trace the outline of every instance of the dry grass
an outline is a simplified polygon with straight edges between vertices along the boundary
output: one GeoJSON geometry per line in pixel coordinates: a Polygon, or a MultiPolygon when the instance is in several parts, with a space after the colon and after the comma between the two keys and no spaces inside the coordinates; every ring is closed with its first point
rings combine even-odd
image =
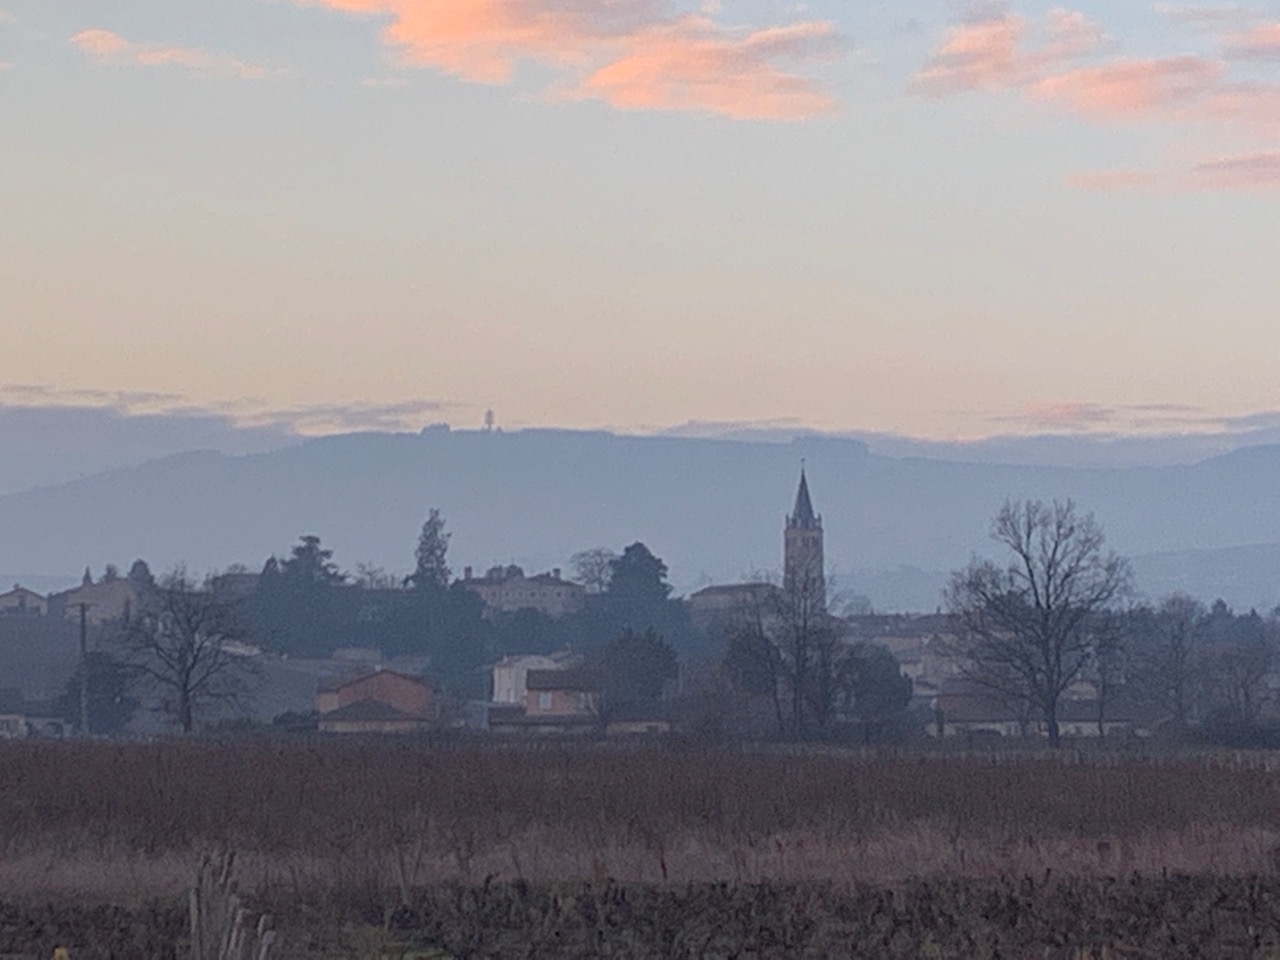
{"type": "Polygon", "coordinates": [[[1280,842],[1280,782],[1262,770],[1226,769],[1199,761],[1097,766],[1030,760],[1000,767],[965,759],[915,755],[883,757],[600,749],[570,744],[511,750],[482,745],[336,741],[215,743],[195,741],[144,744],[0,743],[0,887],[11,897],[131,902],[182,893],[203,850],[225,846],[240,850],[243,882],[264,895],[349,889],[408,899],[416,888],[449,881],[522,880],[535,882],[738,883],[827,881],[842,885],[899,883],[915,877],[1098,876],[1169,872],[1242,875],[1275,873],[1280,842]]]}

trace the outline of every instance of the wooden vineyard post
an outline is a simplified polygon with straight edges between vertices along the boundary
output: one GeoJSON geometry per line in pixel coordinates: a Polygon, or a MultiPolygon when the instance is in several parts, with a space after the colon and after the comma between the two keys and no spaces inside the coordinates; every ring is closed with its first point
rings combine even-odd
{"type": "Polygon", "coordinates": [[[269,960],[277,936],[269,914],[263,914],[255,925],[250,925],[248,912],[241,902],[234,877],[234,854],[226,853],[214,858],[206,855],[202,861],[189,897],[191,946],[191,960],[269,960]]]}

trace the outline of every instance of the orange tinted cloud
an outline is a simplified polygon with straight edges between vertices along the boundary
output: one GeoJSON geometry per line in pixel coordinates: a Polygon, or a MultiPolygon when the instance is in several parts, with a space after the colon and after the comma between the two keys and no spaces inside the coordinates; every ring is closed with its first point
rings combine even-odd
{"type": "Polygon", "coordinates": [[[191,48],[145,44],[133,42],[107,30],[93,29],[77,33],[70,38],[70,42],[82,51],[102,63],[152,67],[178,67],[194,73],[234,75],[244,79],[260,79],[268,74],[264,68],[227,56],[191,48]]]}
{"type": "Polygon", "coordinates": [[[623,109],[694,110],[742,119],[803,119],[833,109],[833,101],[813,81],[782,69],[779,62],[811,60],[829,53],[836,41],[836,28],[830,23],[807,22],[753,31],[733,30],[704,15],[672,16],[664,0],[296,0],[354,14],[380,15],[390,19],[383,38],[408,64],[436,69],[474,83],[509,83],[517,65],[528,60],[551,66],[556,73],[555,92],[564,97],[598,99],[623,109]]]}
{"type": "Polygon", "coordinates": [[[1119,60],[1088,67],[1074,65],[1105,47],[1105,32],[1080,12],[1059,8],[1050,12],[1038,43],[1033,43],[1028,22],[1017,14],[1000,10],[953,28],[927,66],[911,83],[916,91],[936,96],[966,91],[1017,90],[1033,100],[1055,103],[1096,119],[1137,119],[1171,107],[1192,103],[1214,92],[1223,79],[1225,63],[1193,56],[1119,60]]]}
{"type": "MultiPolygon", "coordinates": [[[[1182,55],[1151,58],[1110,57],[1092,65],[1079,62],[1103,50],[1107,42],[1102,30],[1080,13],[1061,8],[1051,11],[1038,40],[1027,20],[1002,5],[952,28],[925,68],[911,80],[911,89],[920,94],[942,96],[969,91],[1014,91],[1032,102],[1054,105],[1096,122],[1210,124],[1226,128],[1233,134],[1261,138],[1268,149],[1280,138],[1280,83],[1265,80],[1239,81],[1229,76],[1235,59],[1280,59],[1280,21],[1267,20],[1254,8],[1242,6],[1191,6],[1159,2],[1157,12],[1174,22],[1190,25],[1204,32],[1229,36],[1219,56],[1182,55]]],[[[1203,188],[1230,189],[1280,186],[1280,152],[1264,151],[1206,163],[1177,180],[1140,171],[1081,172],[1067,178],[1068,185],[1085,190],[1142,189],[1166,182],[1203,188]]]]}
{"type": "Polygon", "coordinates": [[[1244,33],[1231,38],[1226,45],[1227,53],[1231,56],[1255,59],[1280,59],[1280,22],[1271,22],[1256,25],[1244,33]]]}
{"type": "Polygon", "coordinates": [[[1083,68],[1047,77],[1031,86],[1028,92],[1032,98],[1058,102],[1079,113],[1098,119],[1143,119],[1167,109],[1189,105],[1213,93],[1222,80],[1225,70],[1223,63],[1192,56],[1181,56],[1159,59],[1115,61],[1096,68],[1083,68]]]}
{"type": "Polygon", "coordinates": [[[1019,15],[1005,14],[954,28],[930,61],[929,65],[913,79],[913,88],[919,92],[936,95],[967,90],[1001,90],[1021,85],[1028,77],[1027,67],[1019,52],[1026,33],[1026,22],[1019,15]]]}
{"type": "Polygon", "coordinates": [[[836,38],[833,26],[815,23],[729,36],[704,17],[689,17],[672,24],[651,28],[628,38],[619,57],[582,80],[569,95],[601,99],[622,109],[701,110],[737,119],[800,120],[831,111],[832,100],[807,79],[780,71],[772,62],[779,57],[805,57],[836,38]]]}
{"type": "Polygon", "coordinates": [[[1105,39],[1102,29],[1080,12],[1057,8],[1050,12],[1038,44],[1032,45],[1031,27],[1023,17],[1007,11],[998,11],[953,28],[925,68],[912,79],[911,87],[915,92],[935,96],[968,91],[996,91],[1022,88],[1042,75],[1046,69],[1086,56],[1099,48],[1105,39]]]}
{"type": "Polygon", "coordinates": [[[622,34],[653,18],[654,3],[649,0],[615,0],[608,2],[581,0],[566,3],[536,2],[529,0],[300,0],[307,3],[355,14],[382,14],[392,19],[383,37],[410,64],[431,67],[472,82],[508,83],[517,62],[528,59],[563,65],[581,61],[612,35],[622,34]]]}

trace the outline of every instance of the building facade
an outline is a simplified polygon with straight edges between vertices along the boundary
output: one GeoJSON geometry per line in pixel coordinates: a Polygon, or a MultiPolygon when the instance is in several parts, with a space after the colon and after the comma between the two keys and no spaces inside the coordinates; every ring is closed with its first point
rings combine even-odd
{"type": "Polygon", "coordinates": [[[580,668],[569,670],[532,670],[526,676],[525,716],[536,717],[593,717],[598,714],[602,687],[601,678],[592,671],[580,668]]]}
{"type": "Polygon", "coordinates": [[[355,679],[323,686],[317,694],[316,704],[320,732],[337,733],[404,733],[427,729],[439,719],[440,703],[433,685],[423,678],[410,676],[390,670],[382,669],[355,679]]]}
{"type": "Polygon", "coordinates": [[[585,588],[579,584],[562,579],[560,569],[529,577],[517,566],[493,567],[482,577],[473,577],[471,567],[466,567],[460,585],[476,593],[484,603],[486,611],[509,613],[525,610],[535,610],[553,617],[561,617],[581,610],[585,601],[585,588]]]}
{"type": "Polygon", "coordinates": [[[115,621],[127,622],[138,612],[140,604],[140,594],[134,582],[125,577],[115,577],[94,582],[87,570],[81,586],[49,597],[50,612],[56,615],[60,611],[62,616],[69,620],[80,618],[82,606],[87,624],[96,626],[115,621]]]}
{"type": "Polygon", "coordinates": [[[754,615],[767,616],[777,608],[778,587],[765,581],[739,584],[708,586],[686,597],[686,604],[693,622],[698,626],[705,629],[726,625],[732,626],[754,615]]]}
{"type": "Polygon", "coordinates": [[[492,686],[491,702],[501,704],[526,704],[527,679],[531,670],[564,670],[579,666],[582,660],[581,656],[566,651],[547,655],[535,654],[506,656],[491,667],[492,686]]]}
{"type": "Polygon", "coordinates": [[[42,616],[46,614],[48,606],[45,597],[20,585],[16,585],[12,590],[0,595],[0,615],[27,616],[42,616]]]}

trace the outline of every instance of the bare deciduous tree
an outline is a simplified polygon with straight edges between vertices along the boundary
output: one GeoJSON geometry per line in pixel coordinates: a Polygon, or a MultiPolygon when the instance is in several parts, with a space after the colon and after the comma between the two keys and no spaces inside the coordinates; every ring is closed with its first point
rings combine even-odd
{"type": "Polygon", "coordinates": [[[806,739],[817,729],[826,728],[832,721],[840,695],[840,685],[846,673],[836,623],[826,609],[826,583],[824,571],[804,569],[795,573],[783,589],[773,594],[774,602],[775,641],[781,653],[782,666],[789,687],[792,734],[800,739],[806,739]]]}
{"type": "Polygon", "coordinates": [[[1130,587],[1131,575],[1127,560],[1104,550],[1104,534],[1092,514],[1079,514],[1072,502],[1008,502],[994,519],[991,537],[1010,553],[1006,566],[977,558],[952,576],[947,591],[948,606],[957,621],[958,651],[964,659],[967,677],[1011,701],[1025,703],[1044,723],[1050,744],[1060,744],[1058,713],[1062,697],[1095,658],[1100,627],[1130,587]]]}
{"type": "Polygon", "coordinates": [[[132,667],[161,694],[162,707],[185,734],[193,731],[197,713],[210,704],[235,701],[254,672],[251,660],[232,651],[231,644],[245,640],[247,633],[233,606],[210,590],[195,587],[180,566],[165,576],[143,596],[139,615],[131,620],[122,638],[132,667]]]}
{"type": "Polygon", "coordinates": [[[782,696],[783,667],[781,653],[770,633],[770,612],[773,606],[772,595],[777,588],[763,581],[750,588],[738,607],[732,614],[726,637],[728,649],[725,662],[732,684],[741,692],[770,696],[778,737],[785,737],[786,727],[782,696]]]}
{"type": "Polygon", "coordinates": [[[1154,613],[1150,640],[1138,659],[1139,675],[1150,701],[1168,713],[1179,730],[1184,730],[1192,718],[1196,694],[1202,670],[1199,660],[1202,626],[1207,611],[1200,602],[1185,594],[1176,593],[1167,597],[1154,613]]]}
{"type": "Polygon", "coordinates": [[[779,734],[804,739],[829,726],[835,718],[853,675],[849,669],[850,649],[841,642],[838,621],[825,610],[825,576],[803,572],[782,587],[762,582],[744,598],[728,634],[730,643],[728,665],[741,689],[757,693],[768,693],[772,698],[779,734]]]}
{"type": "Polygon", "coordinates": [[[614,563],[618,558],[615,552],[606,548],[595,548],[575,553],[570,559],[570,564],[574,572],[574,579],[585,587],[588,592],[595,594],[603,593],[609,585],[614,563]]]}
{"type": "Polygon", "coordinates": [[[1271,664],[1272,654],[1270,647],[1263,639],[1241,639],[1240,641],[1220,645],[1208,654],[1203,661],[1212,702],[1232,720],[1248,724],[1256,722],[1265,697],[1263,682],[1271,664]]]}
{"type": "Polygon", "coordinates": [[[402,584],[404,580],[382,567],[371,563],[361,562],[356,565],[354,585],[365,590],[377,590],[381,591],[398,589],[402,584]]]}

